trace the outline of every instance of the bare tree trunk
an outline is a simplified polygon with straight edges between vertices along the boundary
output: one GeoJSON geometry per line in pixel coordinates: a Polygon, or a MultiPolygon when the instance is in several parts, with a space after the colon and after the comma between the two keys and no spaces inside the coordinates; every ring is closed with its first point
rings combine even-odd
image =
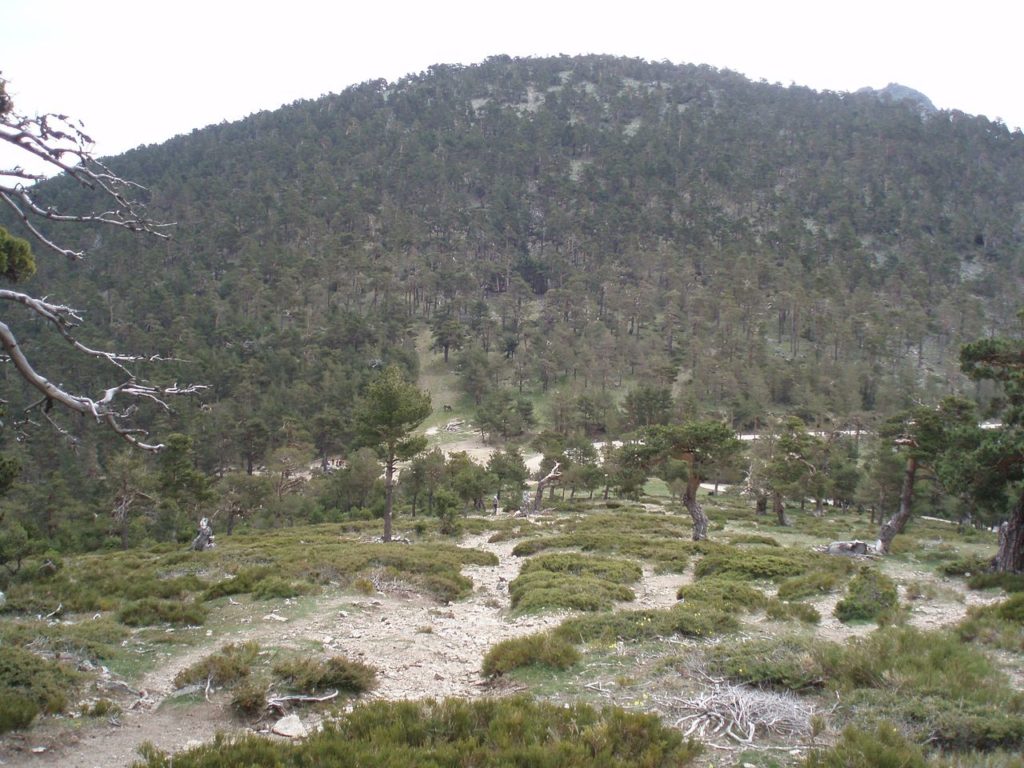
{"type": "Polygon", "coordinates": [[[394,481],[395,456],[389,455],[385,463],[385,501],[383,542],[390,542],[392,538],[392,519],[393,503],[394,481]]]}
{"type": "Polygon", "coordinates": [[[532,512],[536,513],[539,509],[543,496],[544,489],[558,480],[561,476],[559,469],[560,463],[556,462],[550,472],[544,477],[539,480],[533,504],[532,512]]]}
{"type": "Polygon", "coordinates": [[[1022,491],[1014,508],[1010,520],[1003,523],[999,529],[999,544],[996,556],[993,561],[993,567],[995,571],[1013,573],[1024,572],[1024,491],[1022,491]]]}
{"type": "Polygon", "coordinates": [[[692,540],[697,541],[707,540],[709,521],[697,498],[700,480],[695,468],[691,462],[690,474],[683,498],[683,503],[692,518],[693,524],[692,540]]]}
{"type": "Polygon", "coordinates": [[[773,491],[772,496],[772,501],[773,511],[775,514],[779,525],[788,527],[790,523],[785,513],[785,506],[781,492],[777,491],[773,491]]]}
{"type": "Polygon", "coordinates": [[[768,498],[764,493],[758,493],[756,500],[755,514],[758,516],[767,516],[768,498]]]}
{"type": "Polygon", "coordinates": [[[911,515],[911,507],[915,480],[918,463],[916,457],[910,456],[907,461],[900,498],[900,504],[897,513],[882,525],[876,545],[876,550],[882,554],[889,554],[893,539],[898,533],[902,533],[911,515]]]}

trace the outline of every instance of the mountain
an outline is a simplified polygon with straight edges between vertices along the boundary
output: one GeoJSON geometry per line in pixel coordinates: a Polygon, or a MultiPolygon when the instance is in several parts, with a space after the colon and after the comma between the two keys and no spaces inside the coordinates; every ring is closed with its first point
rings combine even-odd
{"type": "MultiPolygon", "coordinates": [[[[745,428],[769,412],[792,412],[819,424],[872,418],[960,388],[957,353],[963,341],[1012,328],[1024,277],[1024,137],[988,120],[953,111],[921,111],[922,99],[896,85],[877,93],[842,94],[759,83],[715,68],[598,56],[515,59],[499,55],[475,66],[439,65],[396,82],[374,81],[110,158],[111,167],[148,188],[153,217],[178,223],[169,245],[119,233],[72,230],[59,234],[96,246],[82,266],[42,260],[35,290],[74,302],[87,311],[89,341],[188,361],[162,369],[177,378],[210,383],[203,414],[184,408],[168,425],[196,435],[206,469],[252,451],[266,451],[297,433],[319,446],[347,441],[346,413],[368,374],[389,360],[415,370],[417,330],[447,321],[465,394],[471,403],[500,388],[547,400],[555,392],[593,417],[572,422],[591,432],[614,431],[613,402],[639,381],[671,387],[682,407],[720,414],[745,428]]],[[[47,189],[62,210],[84,203],[58,180],[47,189]]],[[[68,379],[95,386],[91,366],[69,365],[68,379]]],[[[24,340],[55,356],[63,352],[28,329],[24,340]]]]}

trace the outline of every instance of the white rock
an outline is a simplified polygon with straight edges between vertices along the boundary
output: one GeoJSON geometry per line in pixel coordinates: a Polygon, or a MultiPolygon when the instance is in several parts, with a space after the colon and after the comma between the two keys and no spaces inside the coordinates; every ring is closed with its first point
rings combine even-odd
{"type": "Polygon", "coordinates": [[[264,620],[272,620],[280,622],[287,622],[288,620],[287,618],[279,615],[275,613],[271,613],[263,617],[264,620]]]}
{"type": "Polygon", "coordinates": [[[289,715],[277,721],[271,729],[273,733],[290,738],[302,738],[307,736],[307,730],[297,715],[289,715]]]}

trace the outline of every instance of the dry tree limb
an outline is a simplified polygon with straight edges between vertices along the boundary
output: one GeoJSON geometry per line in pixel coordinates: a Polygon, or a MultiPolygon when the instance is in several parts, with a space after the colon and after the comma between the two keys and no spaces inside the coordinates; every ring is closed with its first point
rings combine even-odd
{"type": "MultiPolygon", "coordinates": [[[[0,77],[0,143],[19,150],[41,170],[0,166],[0,206],[7,206],[38,244],[74,262],[85,258],[85,252],[63,246],[46,232],[47,225],[66,223],[111,227],[167,239],[166,228],[173,225],[157,222],[150,218],[140,197],[146,192],[145,188],[118,175],[92,155],[93,142],[78,123],[64,115],[46,114],[30,117],[16,113],[6,90],[6,82],[0,77]],[[48,185],[35,185],[56,170],[80,187],[93,193],[96,208],[65,212],[43,200],[48,185]]],[[[92,418],[138,448],[159,452],[162,444],[145,442],[146,431],[128,426],[138,404],[147,402],[169,411],[168,397],[196,393],[204,386],[156,387],[138,378],[128,367],[132,363],[159,361],[161,357],[133,355],[91,348],[78,340],[71,331],[82,323],[81,314],[72,307],[18,291],[0,289],[0,301],[19,304],[44,321],[79,355],[101,359],[113,366],[118,381],[95,397],[73,392],[56,378],[39,374],[6,317],[0,324],[0,359],[12,363],[19,376],[43,397],[26,410],[37,410],[59,433],[71,438],[68,431],[56,423],[50,412],[54,405],[92,418]]]]}
{"type": "Polygon", "coordinates": [[[336,690],[332,692],[319,697],[311,694],[302,694],[269,696],[267,699],[267,706],[281,710],[283,710],[284,705],[288,703],[319,703],[332,700],[339,695],[339,691],[336,690]]]}

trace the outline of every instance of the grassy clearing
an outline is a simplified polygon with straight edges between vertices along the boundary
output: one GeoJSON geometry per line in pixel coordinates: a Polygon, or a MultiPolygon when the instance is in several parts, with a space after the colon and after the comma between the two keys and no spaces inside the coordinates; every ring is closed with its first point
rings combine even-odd
{"type": "Polygon", "coordinates": [[[443,765],[473,765],[488,768],[517,765],[550,768],[635,768],[679,768],[691,764],[703,749],[695,743],[684,740],[677,730],[665,726],[654,716],[628,713],[612,707],[600,712],[586,705],[559,706],[515,698],[501,700],[398,702],[374,702],[363,705],[299,744],[283,743],[250,736],[221,740],[171,757],[154,749],[146,749],[140,768],[210,768],[244,765],[278,766],[282,768],[316,765],[356,766],[360,765],[405,766],[416,768],[443,765]]]}

